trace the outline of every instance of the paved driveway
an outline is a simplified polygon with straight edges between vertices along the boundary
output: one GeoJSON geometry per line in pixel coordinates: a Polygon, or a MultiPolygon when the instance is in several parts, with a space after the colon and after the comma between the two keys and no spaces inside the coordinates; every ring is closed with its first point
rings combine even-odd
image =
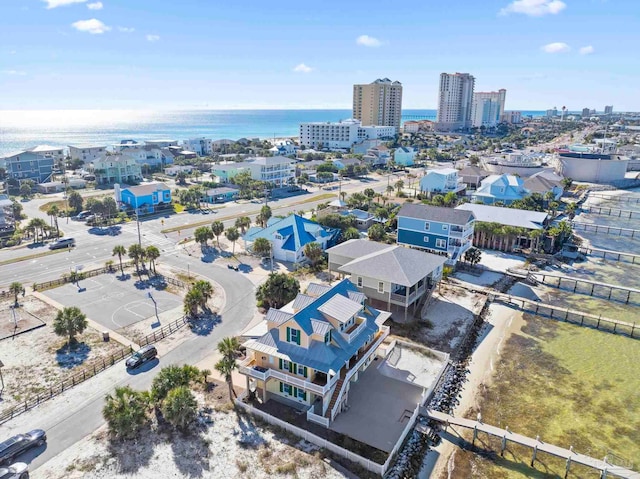
{"type": "Polygon", "coordinates": [[[112,330],[117,330],[161,313],[182,306],[182,299],[177,295],[150,287],[142,288],[135,285],[137,278],[135,274],[124,280],[119,280],[119,273],[101,275],[85,279],[79,282],[84,291],[80,291],[76,285],[70,284],[44,292],[45,295],[66,306],[77,306],[91,319],[112,330]]]}
{"type": "Polygon", "coordinates": [[[412,384],[385,376],[378,371],[377,366],[381,363],[379,359],[371,363],[369,367],[351,387],[348,401],[349,409],[338,415],[332,425],[331,429],[387,452],[392,450],[420,400],[424,388],[412,384]]]}

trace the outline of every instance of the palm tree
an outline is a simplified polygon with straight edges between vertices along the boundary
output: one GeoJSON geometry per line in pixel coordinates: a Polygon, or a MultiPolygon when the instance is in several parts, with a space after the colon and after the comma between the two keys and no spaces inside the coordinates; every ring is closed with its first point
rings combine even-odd
{"type": "Polygon", "coordinates": [[[114,394],[108,394],[105,399],[105,405],[102,412],[103,416],[107,423],[111,434],[118,438],[126,438],[135,437],[139,430],[144,426],[148,419],[147,414],[149,403],[149,395],[144,393],[133,390],[129,385],[122,387],[116,387],[114,394]]]}
{"type": "Polygon", "coordinates": [[[133,260],[136,268],[137,275],[140,276],[139,267],[139,263],[144,260],[144,250],[139,244],[134,244],[129,247],[127,255],[133,260]]]}
{"type": "Polygon", "coordinates": [[[161,410],[164,418],[175,427],[181,430],[186,430],[191,423],[196,419],[197,415],[198,404],[189,388],[185,386],[179,386],[169,391],[166,398],[162,402],[161,410]]]}
{"type": "Polygon", "coordinates": [[[19,282],[12,282],[9,287],[9,292],[13,294],[14,294],[14,307],[18,307],[19,303],[18,302],[18,295],[24,290],[23,285],[19,282]]]}
{"type": "Polygon", "coordinates": [[[403,180],[399,180],[395,182],[395,187],[397,190],[398,194],[400,193],[404,186],[404,182],[403,180]]]}
{"type": "Polygon", "coordinates": [[[215,369],[223,375],[228,385],[229,389],[229,397],[232,401],[235,395],[236,397],[233,387],[233,381],[232,374],[234,370],[238,367],[235,359],[230,359],[226,357],[222,357],[215,365],[215,369]]]}
{"type": "Polygon", "coordinates": [[[53,325],[55,334],[68,337],[68,343],[70,347],[75,341],[75,336],[82,333],[87,328],[88,324],[86,317],[78,307],[66,307],[59,311],[54,321],[53,325]]]}
{"type": "Polygon", "coordinates": [[[183,306],[185,314],[191,317],[196,317],[198,313],[198,309],[203,303],[203,297],[201,292],[197,289],[191,288],[187,293],[184,298],[183,302],[183,306]]]}
{"type": "Polygon", "coordinates": [[[217,346],[218,352],[226,358],[235,360],[240,349],[240,343],[236,337],[226,337],[219,341],[217,346]]]}
{"type": "Polygon", "coordinates": [[[112,251],[112,256],[118,256],[122,276],[124,274],[122,261],[122,257],[127,254],[127,251],[125,247],[121,245],[115,245],[112,251]]]}
{"type": "Polygon", "coordinates": [[[196,242],[201,244],[201,249],[206,248],[207,246],[208,240],[213,238],[213,233],[210,228],[205,226],[197,227],[194,233],[194,238],[196,242]]]}
{"type": "Polygon", "coordinates": [[[395,191],[394,190],[393,186],[390,185],[386,187],[387,196],[389,196],[391,192],[395,191]]]}
{"type": "Polygon", "coordinates": [[[259,237],[254,241],[253,246],[253,252],[258,255],[262,257],[270,256],[271,252],[271,243],[267,238],[259,237]]]}
{"type": "Polygon", "coordinates": [[[159,258],[160,252],[158,248],[153,245],[149,245],[144,252],[144,256],[149,260],[149,269],[153,271],[154,275],[156,272],[156,267],[155,260],[159,258]]]}
{"type": "Polygon", "coordinates": [[[244,234],[247,228],[249,228],[251,224],[251,220],[250,218],[246,216],[242,216],[242,217],[237,218],[235,222],[235,227],[241,230],[242,234],[244,234]]]}
{"type": "Polygon", "coordinates": [[[207,302],[212,298],[214,293],[214,289],[210,282],[203,280],[198,280],[193,284],[192,289],[198,290],[202,298],[199,306],[205,309],[207,302]]]}
{"type": "Polygon", "coordinates": [[[56,237],[59,237],[58,216],[60,212],[58,206],[54,204],[47,209],[47,215],[50,216],[52,227],[55,223],[56,233],[56,237]]]}
{"type": "Polygon", "coordinates": [[[225,235],[228,240],[232,242],[233,246],[232,254],[235,254],[235,242],[239,239],[240,235],[236,227],[230,227],[226,230],[225,235]]]}
{"type": "Polygon", "coordinates": [[[218,248],[220,248],[219,237],[224,231],[224,224],[220,221],[214,221],[211,226],[212,233],[216,236],[217,244],[218,244],[218,248]]]}

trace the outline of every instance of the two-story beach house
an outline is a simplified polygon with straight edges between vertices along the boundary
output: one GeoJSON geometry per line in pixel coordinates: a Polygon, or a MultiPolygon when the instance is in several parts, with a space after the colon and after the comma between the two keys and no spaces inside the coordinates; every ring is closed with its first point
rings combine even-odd
{"type": "Polygon", "coordinates": [[[390,317],[390,313],[377,310],[365,303],[367,298],[347,278],[332,287],[318,284],[310,284],[305,293],[297,296],[294,301],[280,309],[270,309],[266,316],[268,332],[259,338],[245,342],[247,357],[240,365],[239,372],[246,376],[247,388],[262,403],[273,400],[299,408],[306,408],[306,419],[328,427],[348,403],[350,386],[371,363],[379,346],[389,334],[389,328],[382,324],[390,317]]]}
{"type": "Polygon", "coordinates": [[[155,183],[136,186],[121,188],[119,184],[114,185],[115,198],[118,204],[125,204],[136,210],[140,214],[149,214],[154,212],[159,206],[171,204],[171,190],[165,183],[155,183]]]}
{"type": "Polygon", "coordinates": [[[396,165],[403,166],[410,166],[414,165],[414,161],[418,151],[416,148],[410,147],[400,146],[394,150],[393,158],[396,165]]]}
{"type": "Polygon", "coordinates": [[[136,183],[142,180],[141,166],[137,162],[135,158],[125,155],[110,155],[94,160],[87,170],[95,175],[96,184],[126,183],[131,184],[136,183]]]}
{"type": "Polygon", "coordinates": [[[8,176],[13,179],[20,181],[30,180],[38,184],[50,181],[54,170],[56,161],[53,156],[27,151],[21,151],[5,158],[5,166],[8,176]]]}
{"type": "Polygon", "coordinates": [[[471,199],[474,202],[480,202],[491,205],[500,202],[505,205],[509,205],[515,201],[522,199],[531,193],[525,188],[523,179],[518,176],[506,174],[500,175],[490,175],[481,181],[481,186],[472,194],[471,199]]]}
{"type": "Polygon", "coordinates": [[[440,169],[431,169],[427,170],[424,177],[420,181],[420,189],[423,193],[434,194],[445,194],[450,192],[457,193],[464,190],[466,186],[458,175],[458,171],[454,168],[444,168],[440,169]]]}
{"type": "Polygon", "coordinates": [[[271,242],[273,259],[296,263],[304,262],[306,258],[304,252],[305,246],[310,243],[317,243],[324,250],[334,243],[339,233],[338,229],[325,227],[315,222],[298,215],[293,214],[285,218],[270,218],[266,228],[254,227],[249,229],[243,238],[246,250],[251,250],[253,242],[258,238],[265,238],[271,242]]]}
{"type": "Polygon", "coordinates": [[[69,155],[71,159],[76,159],[81,160],[85,163],[89,163],[97,160],[105,156],[107,150],[106,146],[102,145],[69,145],[69,155]]]}
{"type": "Polygon", "coordinates": [[[343,275],[350,275],[352,282],[366,295],[373,307],[382,307],[394,313],[403,314],[406,321],[410,307],[413,313],[419,312],[419,307],[430,295],[441,277],[446,258],[441,256],[397,245],[390,245],[362,239],[354,239],[342,243],[327,250],[329,258],[329,272],[337,272],[343,275]]]}
{"type": "Polygon", "coordinates": [[[212,168],[212,173],[219,178],[221,182],[227,182],[235,176],[246,171],[250,172],[252,179],[271,183],[277,187],[283,187],[288,185],[295,177],[294,160],[281,156],[276,156],[272,157],[258,157],[248,158],[242,162],[234,162],[215,164],[212,168]]]}
{"type": "Polygon", "coordinates": [[[400,244],[429,251],[438,254],[446,255],[448,265],[455,265],[460,258],[473,244],[475,218],[473,213],[469,211],[418,204],[404,204],[397,215],[398,227],[397,242],[400,244]]]}

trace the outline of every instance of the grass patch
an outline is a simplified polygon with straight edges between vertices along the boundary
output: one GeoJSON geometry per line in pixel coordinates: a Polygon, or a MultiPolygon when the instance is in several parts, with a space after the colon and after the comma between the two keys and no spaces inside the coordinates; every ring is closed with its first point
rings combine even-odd
{"type": "Polygon", "coordinates": [[[11,264],[27,260],[33,259],[50,255],[63,252],[67,252],[66,248],[63,249],[49,250],[34,254],[10,259],[2,261],[0,261],[0,266],[4,265],[11,264]]]}
{"type": "Polygon", "coordinates": [[[174,203],[173,208],[175,213],[182,213],[185,209],[184,205],[183,205],[179,203],[174,203]]]}
{"type": "MultiPolygon", "coordinates": [[[[215,220],[224,221],[236,218],[242,216],[250,216],[259,213],[260,209],[258,209],[234,215],[230,215],[223,217],[208,218],[208,219],[184,225],[168,228],[161,230],[161,233],[168,233],[175,232],[179,230],[188,229],[211,224],[215,220]]],[[[281,208],[289,207],[336,197],[336,195],[332,193],[325,193],[323,194],[319,194],[301,201],[288,204],[284,206],[272,209],[274,213],[281,208]]]]}
{"type": "MultiPolygon", "coordinates": [[[[640,455],[640,377],[637,373],[637,365],[640,360],[640,343],[636,340],[525,314],[526,322],[522,333],[513,335],[506,344],[492,384],[482,393],[481,408],[484,422],[502,427],[508,426],[512,431],[533,437],[539,434],[543,441],[567,448],[572,445],[575,451],[600,459],[611,453],[637,468],[640,455]]],[[[477,455],[456,454],[455,461],[462,472],[470,463],[477,477],[500,478],[551,477],[540,473],[543,466],[546,474],[564,475],[564,462],[539,453],[539,459],[545,464],[537,463],[537,471],[526,466],[530,452],[510,446],[511,452],[504,460],[493,454],[477,455]]],[[[490,443],[492,451],[499,450],[499,444],[490,443]]],[[[572,468],[572,475],[583,476],[572,468]]]]}

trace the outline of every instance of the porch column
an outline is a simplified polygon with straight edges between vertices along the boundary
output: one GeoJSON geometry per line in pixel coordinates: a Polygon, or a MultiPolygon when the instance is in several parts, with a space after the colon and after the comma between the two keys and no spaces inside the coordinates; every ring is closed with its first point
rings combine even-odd
{"type": "Polygon", "coordinates": [[[408,301],[410,293],[410,287],[406,287],[405,290],[405,306],[404,304],[405,313],[404,318],[405,322],[407,321],[408,305],[408,301]]]}

